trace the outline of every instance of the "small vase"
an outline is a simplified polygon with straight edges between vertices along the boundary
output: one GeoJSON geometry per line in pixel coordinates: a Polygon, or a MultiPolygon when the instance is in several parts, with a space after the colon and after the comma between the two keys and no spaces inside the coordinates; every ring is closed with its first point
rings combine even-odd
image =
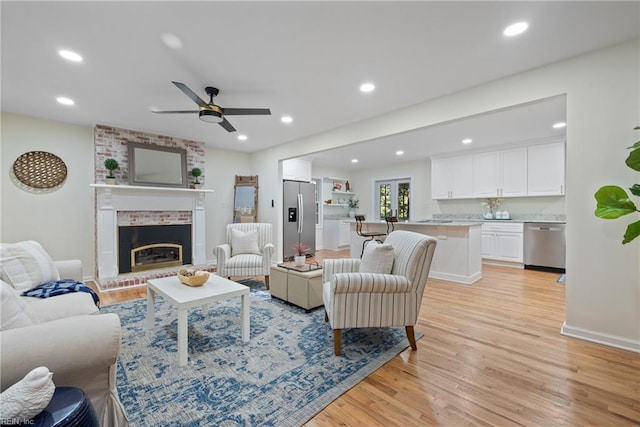
{"type": "Polygon", "coordinates": [[[351,219],[355,218],[355,213],[352,209],[348,214],[350,218],[353,218],[351,219]]]}
{"type": "Polygon", "coordinates": [[[296,266],[300,267],[305,265],[306,257],[303,255],[299,256],[297,255],[295,256],[294,257],[294,261],[296,266]]]}
{"type": "Polygon", "coordinates": [[[105,180],[105,184],[108,185],[116,185],[116,179],[115,177],[113,178],[106,177],[105,180]]]}
{"type": "Polygon", "coordinates": [[[194,189],[200,189],[202,186],[202,184],[200,183],[194,183],[193,186],[194,189]]]}

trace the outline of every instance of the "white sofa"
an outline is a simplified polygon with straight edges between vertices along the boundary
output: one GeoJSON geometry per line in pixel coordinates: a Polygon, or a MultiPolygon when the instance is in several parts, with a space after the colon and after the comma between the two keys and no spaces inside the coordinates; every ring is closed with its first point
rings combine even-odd
{"type": "MultiPolygon", "coordinates": [[[[102,427],[128,426],[127,417],[117,395],[116,382],[116,360],[120,350],[121,332],[120,318],[115,314],[100,314],[90,294],[82,292],[72,293],[46,298],[25,297],[7,281],[1,279],[1,305],[0,350],[1,390],[3,391],[20,380],[33,369],[45,365],[53,374],[53,381],[56,386],[71,386],[81,388],[90,398],[102,427]]],[[[82,268],[79,260],[53,262],[61,278],[82,280],[82,268]]]]}

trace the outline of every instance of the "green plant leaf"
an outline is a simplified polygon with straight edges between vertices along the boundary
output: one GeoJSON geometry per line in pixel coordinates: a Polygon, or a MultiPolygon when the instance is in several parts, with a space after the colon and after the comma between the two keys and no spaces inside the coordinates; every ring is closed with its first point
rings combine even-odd
{"type": "Polygon", "coordinates": [[[629,147],[626,148],[630,149],[635,149],[640,148],[640,141],[637,142],[633,145],[629,147]]]}
{"type": "Polygon", "coordinates": [[[630,191],[633,195],[638,196],[640,197],[640,184],[634,184],[633,186],[629,188],[630,191]]]}
{"type": "Polygon", "coordinates": [[[636,171],[640,171],[640,149],[634,149],[629,155],[625,162],[629,167],[636,171]]]}
{"type": "Polygon", "coordinates": [[[628,225],[625,233],[624,236],[622,243],[625,244],[630,242],[640,235],[640,220],[635,222],[628,225]]]}
{"type": "Polygon", "coordinates": [[[597,207],[594,214],[598,217],[606,219],[613,219],[632,213],[636,211],[636,206],[629,198],[625,190],[617,186],[602,186],[594,195],[597,202],[597,207]]]}

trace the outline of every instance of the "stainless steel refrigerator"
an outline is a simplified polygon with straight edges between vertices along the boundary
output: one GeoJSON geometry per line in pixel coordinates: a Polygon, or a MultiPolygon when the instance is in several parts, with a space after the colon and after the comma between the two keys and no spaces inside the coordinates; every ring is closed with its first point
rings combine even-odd
{"type": "Polygon", "coordinates": [[[284,235],[283,242],[283,260],[291,260],[297,254],[294,245],[297,243],[303,243],[307,249],[304,255],[313,255],[315,252],[315,228],[316,208],[315,204],[316,192],[315,183],[283,180],[283,224],[284,235]]]}

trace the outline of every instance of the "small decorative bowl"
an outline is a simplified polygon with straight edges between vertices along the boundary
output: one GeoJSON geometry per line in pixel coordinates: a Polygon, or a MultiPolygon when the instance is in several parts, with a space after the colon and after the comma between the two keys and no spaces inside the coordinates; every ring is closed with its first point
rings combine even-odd
{"type": "Polygon", "coordinates": [[[176,274],[178,278],[181,283],[188,286],[195,287],[201,286],[206,283],[209,278],[209,272],[204,271],[197,275],[189,276],[185,276],[179,273],[176,274]]]}

